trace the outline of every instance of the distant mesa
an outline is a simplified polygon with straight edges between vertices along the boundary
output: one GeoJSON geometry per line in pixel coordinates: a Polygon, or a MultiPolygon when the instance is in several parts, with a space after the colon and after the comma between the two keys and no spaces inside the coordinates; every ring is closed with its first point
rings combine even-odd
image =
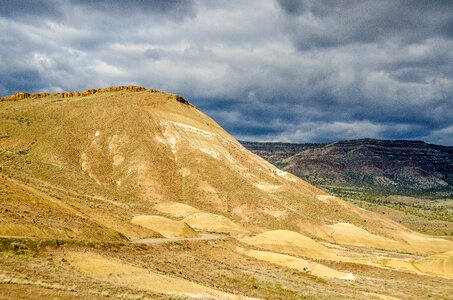
{"type": "Polygon", "coordinates": [[[242,142],[246,148],[284,170],[312,183],[326,187],[339,186],[364,187],[371,190],[375,193],[398,193],[419,195],[424,194],[443,196],[453,195],[453,147],[429,144],[422,141],[392,140],[361,139],[341,141],[327,144],[295,144],[273,143],[242,142]]]}

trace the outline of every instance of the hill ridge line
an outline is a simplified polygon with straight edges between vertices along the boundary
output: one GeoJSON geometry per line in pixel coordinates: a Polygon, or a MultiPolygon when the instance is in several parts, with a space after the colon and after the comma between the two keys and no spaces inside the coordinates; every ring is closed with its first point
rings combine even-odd
{"type": "MultiPolygon", "coordinates": [[[[161,91],[156,89],[148,89],[140,86],[130,85],[124,86],[114,86],[103,88],[88,89],[81,91],[55,92],[38,92],[30,93],[22,91],[8,96],[0,97],[0,102],[5,101],[16,101],[25,99],[30,98],[34,99],[48,97],[65,98],[76,97],[80,97],[92,95],[97,93],[116,92],[124,91],[133,92],[142,92],[144,91],[152,93],[165,93],[161,91]]],[[[175,95],[175,100],[185,104],[189,104],[189,102],[181,96],[175,95]]]]}

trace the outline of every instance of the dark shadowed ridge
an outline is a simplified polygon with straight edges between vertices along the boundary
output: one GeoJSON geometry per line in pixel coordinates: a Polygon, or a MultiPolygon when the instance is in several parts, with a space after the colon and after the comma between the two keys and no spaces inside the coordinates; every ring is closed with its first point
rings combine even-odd
{"type": "Polygon", "coordinates": [[[342,141],[326,144],[304,144],[258,143],[242,142],[245,147],[283,169],[311,182],[328,188],[334,186],[344,186],[365,188],[374,192],[385,193],[430,194],[438,196],[450,196],[453,192],[453,147],[430,144],[420,141],[396,140],[359,139],[342,141]]]}

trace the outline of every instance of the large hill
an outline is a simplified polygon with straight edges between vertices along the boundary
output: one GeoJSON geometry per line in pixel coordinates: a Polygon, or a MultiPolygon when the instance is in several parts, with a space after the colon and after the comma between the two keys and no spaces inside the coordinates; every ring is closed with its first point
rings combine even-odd
{"type": "Polygon", "coordinates": [[[315,184],[329,186],[335,185],[340,186],[363,187],[379,193],[401,193],[405,194],[447,196],[453,194],[453,147],[429,144],[419,141],[361,139],[357,140],[349,140],[326,144],[297,144],[263,143],[242,142],[245,147],[285,170],[294,174],[315,184]]]}
{"type": "Polygon", "coordinates": [[[293,175],[279,169],[249,151],[211,119],[181,96],[137,87],[112,87],[81,92],[20,94],[2,98],[0,105],[0,246],[0,293],[7,298],[27,297],[100,298],[111,296],[119,298],[216,298],[223,299],[251,297],[262,298],[364,298],[391,299],[409,295],[413,298],[444,297],[451,294],[453,242],[420,234],[382,216],[359,208],[327,193],[293,175]],[[414,284],[424,286],[414,291],[414,284]]]}

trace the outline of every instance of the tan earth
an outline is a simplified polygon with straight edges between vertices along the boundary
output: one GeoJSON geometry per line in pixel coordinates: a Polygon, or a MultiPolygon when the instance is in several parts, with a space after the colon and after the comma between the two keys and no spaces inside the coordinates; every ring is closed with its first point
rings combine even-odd
{"type": "Polygon", "coordinates": [[[188,295],[209,295],[215,298],[242,296],[271,299],[365,299],[391,296],[403,299],[447,298],[453,294],[451,260],[453,242],[415,232],[383,216],[357,207],[273,166],[250,152],[208,116],[180,96],[143,88],[127,86],[88,90],[80,92],[20,94],[0,99],[0,272],[0,295],[10,299],[25,298],[102,299],[106,297],[127,299],[184,297],[188,295]]]}
{"type": "Polygon", "coordinates": [[[332,225],[327,226],[332,229],[331,236],[337,243],[364,247],[370,247],[382,249],[393,250],[402,249],[400,250],[405,250],[405,245],[391,239],[373,234],[372,234],[365,230],[352,224],[346,223],[339,223],[332,225]]]}
{"type": "Polygon", "coordinates": [[[436,276],[441,276],[446,278],[453,279],[453,251],[449,251],[444,253],[433,255],[426,258],[415,261],[413,264],[417,269],[424,273],[436,276]]]}
{"type": "Polygon", "coordinates": [[[189,216],[193,214],[201,212],[201,211],[189,205],[181,203],[173,202],[162,202],[157,204],[153,207],[159,212],[176,218],[184,218],[189,216]]]}
{"type": "Polygon", "coordinates": [[[274,231],[270,231],[249,237],[244,237],[240,239],[241,242],[268,250],[284,253],[293,254],[305,257],[319,259],[324,259],[338,261],[349,261],[348,259],[340,256],[340,252],[337,250],[329,248],[319,243],[308,237],[296,232],[285,230],[276,230],[274,231]]]}
{"type": "Polygon", "coordinates": [[[238,252],[247,256],[266,261],[279,265],[291,268],[297,269],[300,271],[311,274],[317,276],[327,278],[333,278],[351,280],[355,280],[356,277],[353,274],[349,273],[340,272],[331,268],[325,266],[321,264],[310,261],[292,256],[266,251],[262,251],[240,248],[238,248],[238,252]]]}
{"type": "Polygon", "coordinates": [[[368,299],[385,300],[398,300],[401,298],[398,298],[386,295],[375,293],[364,293],[364,297],[365,295],[368,299]]]}
{"type": "Polygon", "coordinates": [[[220,233],[228,233],[233,234],[244,233],[248,232],[244,227],[238,224],[223,216],[209,213],[197,213],[183,219],[183,222],[187,223],[193,228],[197,230],[204,231],[220,233]]]}
{"type": "Polygon", "coordinates": [[[185,222],[176,221],[160,216],[137,216],[132,218],[131,222],[159,233],[163,236],[168,238],[175,237],[195,237],[199,235],[189,226],[185,222]]]}
{"type": "Polygon", "coordinates": [[[152,272],[146,269],[126,264],[120,262],[94,253],[84,252],[67,252],[64,257],[79,271],[93,278],[118,284],[122,284],[142,289],[149,289],[155,292],[187,298],[218,299],[252,299],[252,298],[236,295],[226,293],[207,287],[183,279],[163,275],[152,272]]]}

